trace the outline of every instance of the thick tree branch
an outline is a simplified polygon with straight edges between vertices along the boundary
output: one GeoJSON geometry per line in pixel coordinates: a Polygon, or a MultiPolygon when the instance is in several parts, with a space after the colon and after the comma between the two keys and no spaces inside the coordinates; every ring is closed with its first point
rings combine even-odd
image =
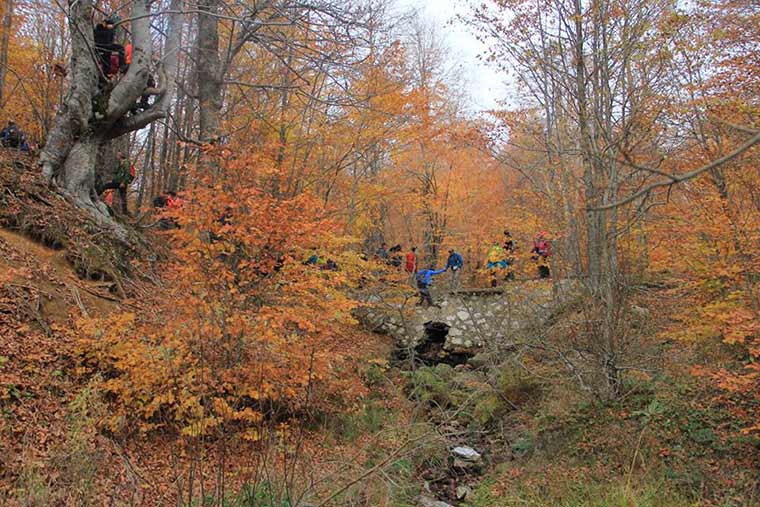
{"type": "MultiPolygon", "coordinates": [[[[588,207],[587,211],[602,211],[614,209],[628,204],[660,187],[666,187],[692,179],[706,172],[714,169],[736,158],[744,153],[760,142],[760,132],[746,142],[725,156],[721,157],[706,165],[692,171],[679,175],[667,175],[668,179],[653,183],[634,193],[625,199],[609,204],[597,207],[588,207]]],[[[663,174],[660,171],[652,170],[652,172],[663,174]]],[[[640,167],[644,170],[649,170],[648,168],[640,167]]]]}

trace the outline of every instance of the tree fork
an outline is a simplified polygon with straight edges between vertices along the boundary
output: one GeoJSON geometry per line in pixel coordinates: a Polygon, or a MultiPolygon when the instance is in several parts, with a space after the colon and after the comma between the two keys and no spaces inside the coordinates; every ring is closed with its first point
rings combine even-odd
{"type": "MultiPolygon", "coordinates": [[[[140,129],[165,116],[174,91],[174,85],[168,79],[176,68],[178,38],[181,31],[181,14],[171,14],[166,42],[166,59],[158,69],[160,85],[158,89],[146,90],[153,54],[150,30],[149,2],[138,0],[133,5],[131,31],[133,47],[133,59],[127,71],[111,88],[109,83],[99,85],[100,72],[99,60],[95,47],[92,23],[93,15],[93,0],[76,0],[69,3],[68,17],[72,40],[71,83],[67,95],[56,116],[55,122],[40,156],[39,164],[44,176],[79,207],[90,211],[99,223],[114,224],[105,205],[99,202],[95,191],[96,171],[105,169],[97,167],[97,154],[101,147],[111,140],[135,130],[140,129]],[[128,114],[138,99],[147,91],[158,98],[149,109],[133,115],[128,114]]],[[[171,7],[178,8],[181,0],[174,0],[171,7]]]]}

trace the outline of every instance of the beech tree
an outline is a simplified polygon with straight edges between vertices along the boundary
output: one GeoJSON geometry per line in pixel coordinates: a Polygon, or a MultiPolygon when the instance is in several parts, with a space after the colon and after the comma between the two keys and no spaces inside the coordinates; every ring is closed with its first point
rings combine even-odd
{"type": "Polygon", "coordinates": [[[39,164],[45,177],[80,207],[89,210],[100,223],[112,223],[105,205],[100,203],[95,192],[96,173],[109,170],[98,162],[99,151],[114,139],[143,128],[166,115],[174,93],[175,85],[169,78],[175,74],[179,37],[182,27],[181,0],[172,0],[169,10],[164,13],[151,11],[151,1],[139,0],[132,4],[131,17],[119,23],[119,27],[129,24],[134,57],[126,72],[114,84],[102,79],[93,33],[94,5],[93,0],[73,0],[68,5],[69,28],[72,40],[69,89],[64,99],[40,156],[39,164]],[[162,15],[168,16],[168,29],[164,43],[163,60],[154,62],[154,51],[151,33],[151,19],[162,15]],[[156,99],[151,107],[137,113],[130,111],[135,103],[144,94],[154,95],[156,99]],[[148,79],[154,64],[159,87],[148,89],[148,79]]]}

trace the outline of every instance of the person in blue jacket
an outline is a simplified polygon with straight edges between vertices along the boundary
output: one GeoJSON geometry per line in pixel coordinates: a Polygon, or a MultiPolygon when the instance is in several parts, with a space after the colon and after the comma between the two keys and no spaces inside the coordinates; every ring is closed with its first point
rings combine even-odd
{"type": "Polygon", "coordinates": [[[433,276],[436,276],[445,272],[446,268],[435,270],[431,268],[423,269],[417,272],[416,279],[417,283],[417,287],[419,291],[420,299],[416,306],[422,306],[425,302],[428,306],[435,306],[439,308],[441,306],[434,304],[430,291],[433,276]]]}
{"type": "Polygon", "coordinates": [[[446,266],[446,270],[451,269],[451,273],[450,290],[456,290],[458,287],[460,274],[463,267],[463,257],[452,249],[449,250],[449,255],[446,266]]]}

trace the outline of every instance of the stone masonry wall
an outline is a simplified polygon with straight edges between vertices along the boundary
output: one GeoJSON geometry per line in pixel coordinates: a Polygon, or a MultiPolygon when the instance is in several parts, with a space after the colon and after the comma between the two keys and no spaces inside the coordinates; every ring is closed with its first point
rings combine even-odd
{"type": "Polygon", "coordinates": [[[509,340],[509,335],[548,315],[550,307],[556,304],[550,282],[545,281],[510,285],[504,288],[472,290],[437,294],[435,299],[442,308],[425,308],[414,306],[412,299],[403,304],[384,302],[364,312],[360,319],[372,330],[389,334],[395,339],[399,347],[416,347],[425,337],[425,322],[441,322],[451,326],[443,349],[457,353],[475,353],[490,341],[504,342],[509,340]]]}

